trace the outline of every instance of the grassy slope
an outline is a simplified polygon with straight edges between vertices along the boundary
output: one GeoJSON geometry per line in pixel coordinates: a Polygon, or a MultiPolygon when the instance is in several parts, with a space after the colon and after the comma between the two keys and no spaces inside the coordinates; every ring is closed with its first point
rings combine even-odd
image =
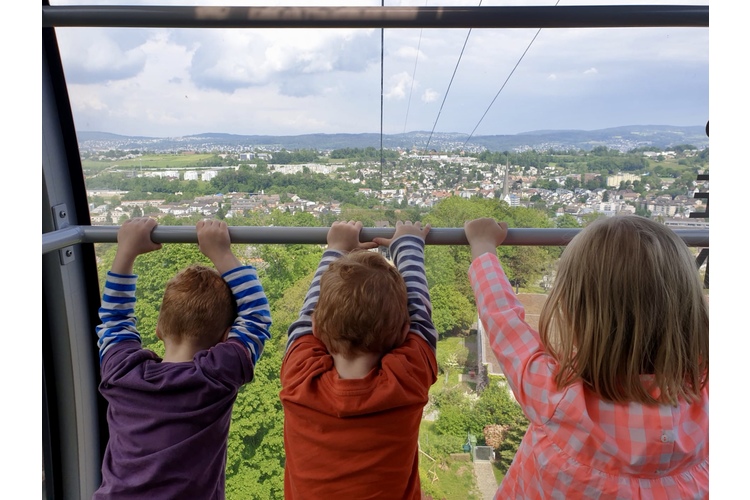
{"type": "Polygon", "coordinates": [[[153,154],[131,159],[120,159],[111,161],[83,160],[82,165],[84,169],[100,170],[116,166],[124,168],[130,167],[137,168],[184,168],[193,166],[197,166],[198,162],[215,156],[211,154],[153,154]]]}

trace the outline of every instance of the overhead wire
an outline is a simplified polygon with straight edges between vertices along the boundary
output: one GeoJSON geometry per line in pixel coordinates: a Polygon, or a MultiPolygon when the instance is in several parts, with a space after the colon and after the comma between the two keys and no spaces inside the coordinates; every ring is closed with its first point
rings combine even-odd
{"type": "MultiPolygon", "coordinates": [[[[380,194],[382,200],[383,182],[384,158],[383,135],[384,97],[384,28],[381,28],[381,44],[380,63],[381,67],[380,76],[380,194]]],[[[384,7],[384,0],[381,0],[381,7],[384,7]]]]}
{"type": "MultiPolygon", "coordinates": [[[[466,145],[473,136],[479,126],[502,91],[518,67],[541,31],[542,28],[539,28],[516,63],[511,71],[483,114],[470,134],[462,146],[465,147],[466,145]]],[[[555,7],[559,4],[560,0],[556,0],[555,7]]]]}
{"type": "MultiPolygon", "coordinates": [[[[451,78],[447,89],[440,107],[437,116],[425,147],[425,150],[427,150],[431,141],[436,126],[438,121],[452,84],[454,78],[461,60],[468,41],[470,35],[472,31],[471,27],[468,32],[458,59],[451,78]]],[[[482,0],[480,1],[478,6],[481,6],[482,0]]]]}
{"type": "MultiPolygon", "coordinates": [[[[410,108],[410,104],[413,93],[413,90],[416,72],[419,56],[421,45],[421,40],[423,32],[423,29],[420,29],[418,44],[414,67],[412,75],[411,84],[405,119],[403,133],[406,133],[406,129],[407,125],[410,108]]],[[[427,0],[425,2],[425,7],[427,4],[427,0]]]]}

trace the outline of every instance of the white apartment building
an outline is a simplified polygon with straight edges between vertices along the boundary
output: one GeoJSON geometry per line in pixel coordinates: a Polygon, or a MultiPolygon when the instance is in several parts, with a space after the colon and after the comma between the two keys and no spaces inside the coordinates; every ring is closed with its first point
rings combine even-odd
{"type": "Polygon", "coordinates": [[[217,172],[214,170],[207,170],[209,171],[204,171],[201,175],[201,180],[206,182],[211,180],[217,176],[217,172]]]}

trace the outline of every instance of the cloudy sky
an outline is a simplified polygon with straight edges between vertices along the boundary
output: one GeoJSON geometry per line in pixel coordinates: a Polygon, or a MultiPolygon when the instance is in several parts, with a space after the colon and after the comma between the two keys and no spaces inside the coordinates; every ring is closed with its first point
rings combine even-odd
{"type": "MultiPolygon", "coordinates": [[[[381,125],[381,29],[146,29],[56,28],[77,129],[163,137],[212,132],[280,135],[379,132],[381,125]]],[[[625,125],[704,125],[708,119],[709,28],[544,29],[536,36],[538,29],[414,29],[385,29],[383,52],[383,131],[387,134],[419,130],[485,134],[510,134],[543,129],[594,129],[625,125]]],[[[560,0],[559,5],[604,4],[654,4],[707,5],[707,1],[673,0],[646,1],[560,0]]],[[[88,4],[217,5],[249,5],[229,0],[172,2],[161,0],[148,2],[92,1],[88,4]]],[[[414,1],[386,1],[387,6],[479,5],[479,1],[414,1]]],[[[557,0],[515,1],[484,0],[481,5],[554,5],[557,0]]],[[[306,2],[295,5],[380,5],[380,0],[306,2]]],[[[51,0],[51,5],[73,5],[81,2],[51,0]]],[[[279,3],[267,1],[253,5],[271,5],[279,3]]]]}

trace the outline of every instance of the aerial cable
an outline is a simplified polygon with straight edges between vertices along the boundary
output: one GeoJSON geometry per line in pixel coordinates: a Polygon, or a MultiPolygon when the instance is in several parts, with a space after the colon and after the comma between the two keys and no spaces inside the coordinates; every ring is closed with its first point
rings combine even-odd
{"type": "MultiPolygon", "coordinates": [[[[465,40],[460,54],[450,81],[443,100],[439,109],[438,115],[433,125],[433,127],[424,150],[427,150],[429,146],[430,142],[441,113],[451,86],[459,65],[467,43],[472,30],[472,28],[470,28],[465,40]]],[[[482,1],[480,1],[478,6],[481,6],[482,1]]]]}
{"type": "MultiPolygon", "coordinates": [[[[410,91],[409,98],[407,103],[407,107],[405,120],[403,133],[406,133],[406,129],[407,125],[411,99],[413,94],[413,89],[415,77],[421,44],[423,29],[420,29],[420,33],[419,37],[416,57],[413,71],[410,91]]],[[[425,2],[425,7],[427,4],[427,0],[425,2]]]]}
{"type": "MultiPolygon", "coordinates": [[[[383,137],[383,126],[384,104],[384,28],[381,28],[381,45],[380,62],[381,66],[380,85],[380,193],[381,201],[383,198],[382,194],[383,190],[383,176],[384,160],[383,137]]],[[[381,0],[381,7],[384,7],[384,0],[381,0]]]]}
{"type": "MultiPolygon", "coordinates": [[[[474,128],[471,133],[466,140],[463,145],[464,148],[468,142],[473,136],[475,132],[485,117],[499,95],[502,91],[530,48],[541,31],[542,28],[539,28],[534,36],[520,57],[497,93],[474,128]]],[[[554,4],[557,6],[560,0],[559,0],[554,4]]]]}
{"type": "Polygon", "coordinates": [[[406,129],[407,125],[411,99],[412,97],[416,71],[420,47],[421,45],[422,30],[420,30],[420,33],[417,50],[417,56],[415,60],[415,63],[412,78],[410,91],[409,98],[407,105],[406,115],[404,124],[404,128],[403,132],[406,133],[406,129]]]}

